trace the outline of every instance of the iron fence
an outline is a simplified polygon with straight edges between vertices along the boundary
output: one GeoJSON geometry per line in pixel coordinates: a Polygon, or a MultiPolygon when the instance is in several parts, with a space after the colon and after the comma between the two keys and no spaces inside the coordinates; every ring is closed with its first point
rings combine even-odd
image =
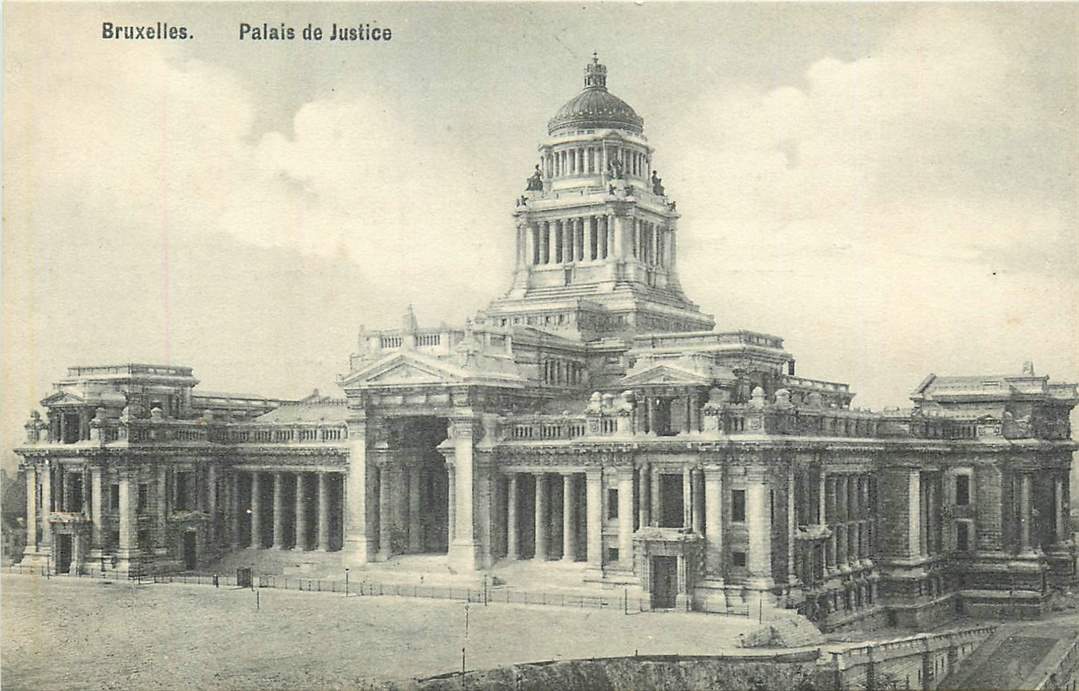
{"type": "MultiPolygon", "coordinates": [[[[654,608],[649,597],[631,597],[626,589],[600,595],[591,595],[568,592],[527,591],[487,586],[480,588],[417,584],[385,583],[363,579],[357,580],[325,579],[278,575],[254,575],[250,587],[254,589],[273,589],[333,593],[351,596],[368,597],[391,596],[459,601],[483,605],[494,604],[509,604],[601,609],[632,614],[650,611],[654,608]]],[[[190,573],[173,573],[141,575],[91,571],[80,575],[54,575],[44,566],[36,567],[12,565],[0,569],[3,572],[50,578],[96,578],[110,580],[127,580],[149,584],[183,584],[239,588],[237,575],[190,573]]],[[[749,605],[729,605],[724,613],[731,615],[749,616],[749,605]]]]}

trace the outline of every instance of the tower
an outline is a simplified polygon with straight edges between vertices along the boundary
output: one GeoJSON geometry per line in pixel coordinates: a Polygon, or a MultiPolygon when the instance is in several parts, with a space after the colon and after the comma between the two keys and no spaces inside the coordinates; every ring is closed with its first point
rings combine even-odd
{"type": "Polygon", "coordinates": [[[590,340],[608,335],[635,333],[711,330],[715,322],[684,296],[677,273],[677,212],[675,202],[668,197],[653,167],[654,150],[643,133],[644,122],[634,109],[607,89],[607,70],[595,54],[584,70],[584,89],[563,105],[548,123],[547,137],[539,146],[539,162],[515,208],[516,252],[513,283],[506,295],[492,302],[486,313],[488,323],[501,326],[532,325],[590,340]]]}

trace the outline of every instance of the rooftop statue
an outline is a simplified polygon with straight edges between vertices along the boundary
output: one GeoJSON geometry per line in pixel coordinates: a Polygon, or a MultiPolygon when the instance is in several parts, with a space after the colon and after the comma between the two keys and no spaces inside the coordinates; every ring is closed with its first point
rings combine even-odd
{"type": "Polygon", "coordinates": [[[533,173],[527,180],[526,187],[526,191],[542,191],[543,189],[542,176],[539,165],[537,164],[533,173]]]}
{"type": "Polygon", "coordinates": [[[621,160],[613,157],[608,164],[608,176],[612,179],[623,179],[623,165],[621,160]]]}
{"type": "Polygon", "coordinates": [[[665,196],[665,192],[662,183],[662,179],[657,176],[657,171],[653,170],[651,178],[652,188],[653,193],[659,196],[665,196]]]}

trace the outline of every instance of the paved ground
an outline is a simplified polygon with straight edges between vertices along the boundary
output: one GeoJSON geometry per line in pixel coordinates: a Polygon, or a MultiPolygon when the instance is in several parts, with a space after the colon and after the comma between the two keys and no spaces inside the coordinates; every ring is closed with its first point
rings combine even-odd
{"type": "MultiPolygon", "coordinates": [[[[366,679],[380,680],[427,676],[460,668],[465,619],[464,603],[404,598],[367,598],[261,589],[261,609],[256,612],[254,591],[201,586],[107,584],[97,580],[0,576],[2,615],[0,667],[4,689],[147,689],[356,688],[366,679]]],[[[743,617],[680,613],[621,614],[617,612],[508,605],[470,606],[467,652],[468,668],[488,668],[519,661],[643,654],[714,654],[734,648],[738,634],[749,631],[754,623],[743,617]]]]}

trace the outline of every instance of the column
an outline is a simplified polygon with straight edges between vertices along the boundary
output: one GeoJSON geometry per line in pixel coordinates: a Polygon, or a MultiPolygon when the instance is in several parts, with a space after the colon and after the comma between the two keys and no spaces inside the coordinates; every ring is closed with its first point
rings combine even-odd
{"type": "Polygon", "coordinates": [[[602,501],[602,469],[591,469],[586,472],[587,554],[588,565],[590,569],[601,570],[603,565],[602,548],[602,526],[603,522],[602,501]]]}
{"type": "Polygon", "coordinates": [[[587,238],[587,249],[586,256],[593,261],[599,258],[598,221],[596,217],[586,216],[587,238]]]}
{"type": "Polygon", "coordinates": [[[825,511],[826,505],[825,500],[827,492],[826,479],[826,474],[822,466],[819,472],[818,498],[817,513],[818,524],[822,525],[826,525],[826,515],[825,511]]]}
{"type": "Polygon", "coordinates": [[[705,528],[703,482],[703,470],[699,468],[694,468],[691,475],[693,495],[693,531],[700,535],[704,534],[705,528]]]}
{"type": "Polygon", "coordinates": [[[506,558],[510,560],[514,560],[518,559],[518,528],[517,505],[517,473],[509,473],[508,478],[507,501],[507,553],[506,558]]]}
{"type": "Polygon", "coordinates": [[[284,510],[283,493],[283,473],[276,471],[273,475],[273,489],[272,524],[273,528],[272,545],[272,549],[283,549],[283,514],[284,510]]]}
{"type": "Polygon", "coordinates": [[[251,472],[251,495],[250,499],[251,523],[250,527],[251,531],[250,548],[262,548],[261,523],[260,473],[256,472],[251,472]]]}
{"type": "Polygon", "coordinates": [[[575,476],[571,473],[563,473],[563,482],[563,561],[572,562],[576,560],[576,506],[574,488],[575,490],[575,476]]]}
{"type": "Polygon", "coordinates": [[[1066,520],[1064,512],[1064,484],[1062,479],[1058,476],[1054,481],[1054,498],[1053,502],[1054,508],[1054,542],[1059,544],[1067,541],[1066,520]]]}
{"type": "Polygon", "coordinates": [[[119,478],[119,535],[118,556],[121,563],[118,568],[125,571],[130,567],[129,563],[136,546],[135,537],[135,523],[133,513],[134,504],[131,497],[131,478],[129,472],[121,470],[119,478]]]}
{"type": "Polygon", "coordinates": [[[422,551],[422,545],[420,519],[420,508],[421,468],[414,465],[408,468],[408,490],[409,494],[408,515],[408,545],[410,553],[417,553],[422,551]]]}
{"type": "Polygon", "coordinates": [[[542,473],[536,473],[535,479],[534,523],[535,541],[534,560],[541,561],[547,559],[547,503],[546,476],[542,473]]]}
{"type": "Polygon", "coordinates": [[[608,241],[610,231],[608,225],[608,216],[604,215],[602,216],[597,216],[595,220],[597,226],[598,242],[598,259],[607,259],[608,255],[608,241]]]}
{"type": "Polygon", "coordinates": [[[535,265],[539,263],[538,247],[538,240],[539,228],[537,223],[529,223],[526,233],[526,240],[527,246],[525,252],[528,264],[535,265]]]}
{"type": "Polygon", "coordinates": [[[914,469],[909,472],[908,491],[908,528],[909,552],[911,556],[917,556],[922,553],[921,532],[921,491],[920,470],[914,469]]]}
{"type": "Polygon", "coordinates": [[[650,500],[649,483],[649,472],[647,464],[642,464],[638,469],[638,506],[639,510],[638,523],[641,528],[650,525],[650,513],[648,509],[650,500]]]}
{"type": "Polygon", "coordinates": [[[451,560],[460,570],[473,571],[478,567],[478,546],[475,536],[473,514],[473,452],[474,438],[473,425],[477,424],[470,418],[459,418],[453,420],[451,428],[454,447],[455,483],[455,535],[454,542],[451,546],[451,560]]]}
{"type": "MultiPolygon", "coordinates": [[[[98,550],[102,549],[103,523],[103,487],[102,476],[103,468],[99,466],[91,466],[91,504],[90,508],[91,524],[91,550],[98,550]]],[[[28,495],[28,507],[32,502],[36,495],[28,495]]],[[[159,467],[159,478],[163,468],[159,467]]],[[[28,536],[28,544],[33,544],[31,543],[28,536]]],[[[30,523],[28,515],[28,524],[30,523]]]]}
{"type": "Polygon", "coordinates": [[[578,261],[585,261],[588,257],[588,251],[586,247],[586,217],[577,218],[576,247],[576,251],[575,255],[578,261]]]}
{"type": "MultiPolygon", "coordinates": [[[[30,464],[25,471],[26,495],[26,547],[24,552],[28,554],[35,551],[37,547],[37,533],[38,529],[37,514],[37,473],[36,466],[30,464]]],[[[95,519],[92,527],[96,534],[100,531],[99,521],[95,519]]],[[[96,491],[93,498],[97,501],[96,491]]]]}
{"type": "Polygon", "coordinates": [[[716,577],[721,577],[723,546],[722,515],[722,468],[706,467],[704,471],[705,517],[706,555],[706,573],[716,577]]]}
{"type": "Polygon", "coordinates": [[[632,469],[619,470],[618,481],[619,548],[619,557],[623,567],[631,570],[633,566],[633,473],[632,469]]]}
{"type": "Polygon", "coordinates": [[[689,529],[693,524],[693,519],[692,512],[693,508],[692,495],[691,469],[685,464],[682,469],[683,503],[683,516],[682,527],[689,529]]]}
{"type": "Polygon", "coordinates": [[[542,241],[542,264],[550,264],[553,256],[552,248],[554,240],[555,230],[553,222],[545,220],[542,241]]]}
{"type": "Polygon", "coordinates": [[[616,261],[624,258],[625,250],[624,251],[625,243],[624,233],[625,219],[621,216],[610,214],[612,221],[611,225],[613,232],[613,241],[611,244],[613,248],[613,253],[610,257],[616,261]]]}
{"type": "Polygon", "coordinates": [[[306,551],[307,547],[307,526],[304,496],[305,473],[295,473],[295,520],[294,524],[295,532],[294,549],[300,551],[306,551]]]}
{"type": "Polygon", "coordinates": [[[368,420],[364,417],[353,417],[348,420],[348,469],[342,480],[340,511],[344,522],[342,548],[346,563],[362,564],[367,562],[369,554],[373,548],[373,539],[368,530],[368,521],[373,522],[373,516],[368,517],[368,484],[367,480],[368,466],[367,450],[368,436],[368,420]]]}
{"type": "Polygon", "coordinates": [[[746,507],[749,535],[749,546],[748,565],[750,575],[758,587],[771,587],[774,583],[771,573],[771,518],[768,503],[768,488],[764,480],[754,480],[748,484],[746,494],[746,507]]]}
{"type": "Polygon", "coordinates": [[[217,506],[217,482],[216,465],[212,462],[206,466],[207,498],[207,511],[210,517],[210,521],[208,527],[208,543],[212,546],[217,544],[218,529],[217,526],[218,521],[217,506]]]}
{"type": "Polygon", "coordinates": [[[447,539],[447,545],[452,544],[455,535],[456,525],[456,500],[455,491],[456,485],[455,470],[452,463],[447,463],[447,484],[448,488],[447,527],[448,534],[447,539]]]}
{"type": "Polygon", "coordinates": [[[1030,512],[1031,500],[1031,481],[1029,473],[1023,472],[1020,476],[1021,480],[1020,499],[1020,528],[1021,550],[1024,554],[1032,551],[1031,546],[1031,516],[1030,512]]]}
{"type": "MultiPolygon", "coordinates": [[[[392,537],[393,533],[393,512],[392,508],[393,500],[392,472],[386,464],[381,464],[379,468],[379,524],[380,528],[379,551],[379,558],[384,561],[389,559],[393,553],[392,537]]],[[[320,499],[320,509],[322,504],[320,499]]],[[[452,497],[452,488],[450,493],[452,497]]]]}
{"type": "Polygon", "coordinates": [[[661,526],[663,521],[663,506],[661,490],[661,476],[659,467],[653,464],[650,483],[651,493],[650,511],[651,515],[651,525],[656,526],[661,526]]]}
{"type": "MultiPolygon", "coordinates": [[[[230,484],[229,501],[230,499],[230,524],[231,546],[233,550],[238,550],[241,541],[240,534],[240,489],[239,476],[237,472],[233,471],[229,476],[230,484]]],[[[164,494],[164,477],[163,468],[159,468],[160,473],[159,480],[161,488],[159,495],[159,503],[162,502],[164,494]]]]}

